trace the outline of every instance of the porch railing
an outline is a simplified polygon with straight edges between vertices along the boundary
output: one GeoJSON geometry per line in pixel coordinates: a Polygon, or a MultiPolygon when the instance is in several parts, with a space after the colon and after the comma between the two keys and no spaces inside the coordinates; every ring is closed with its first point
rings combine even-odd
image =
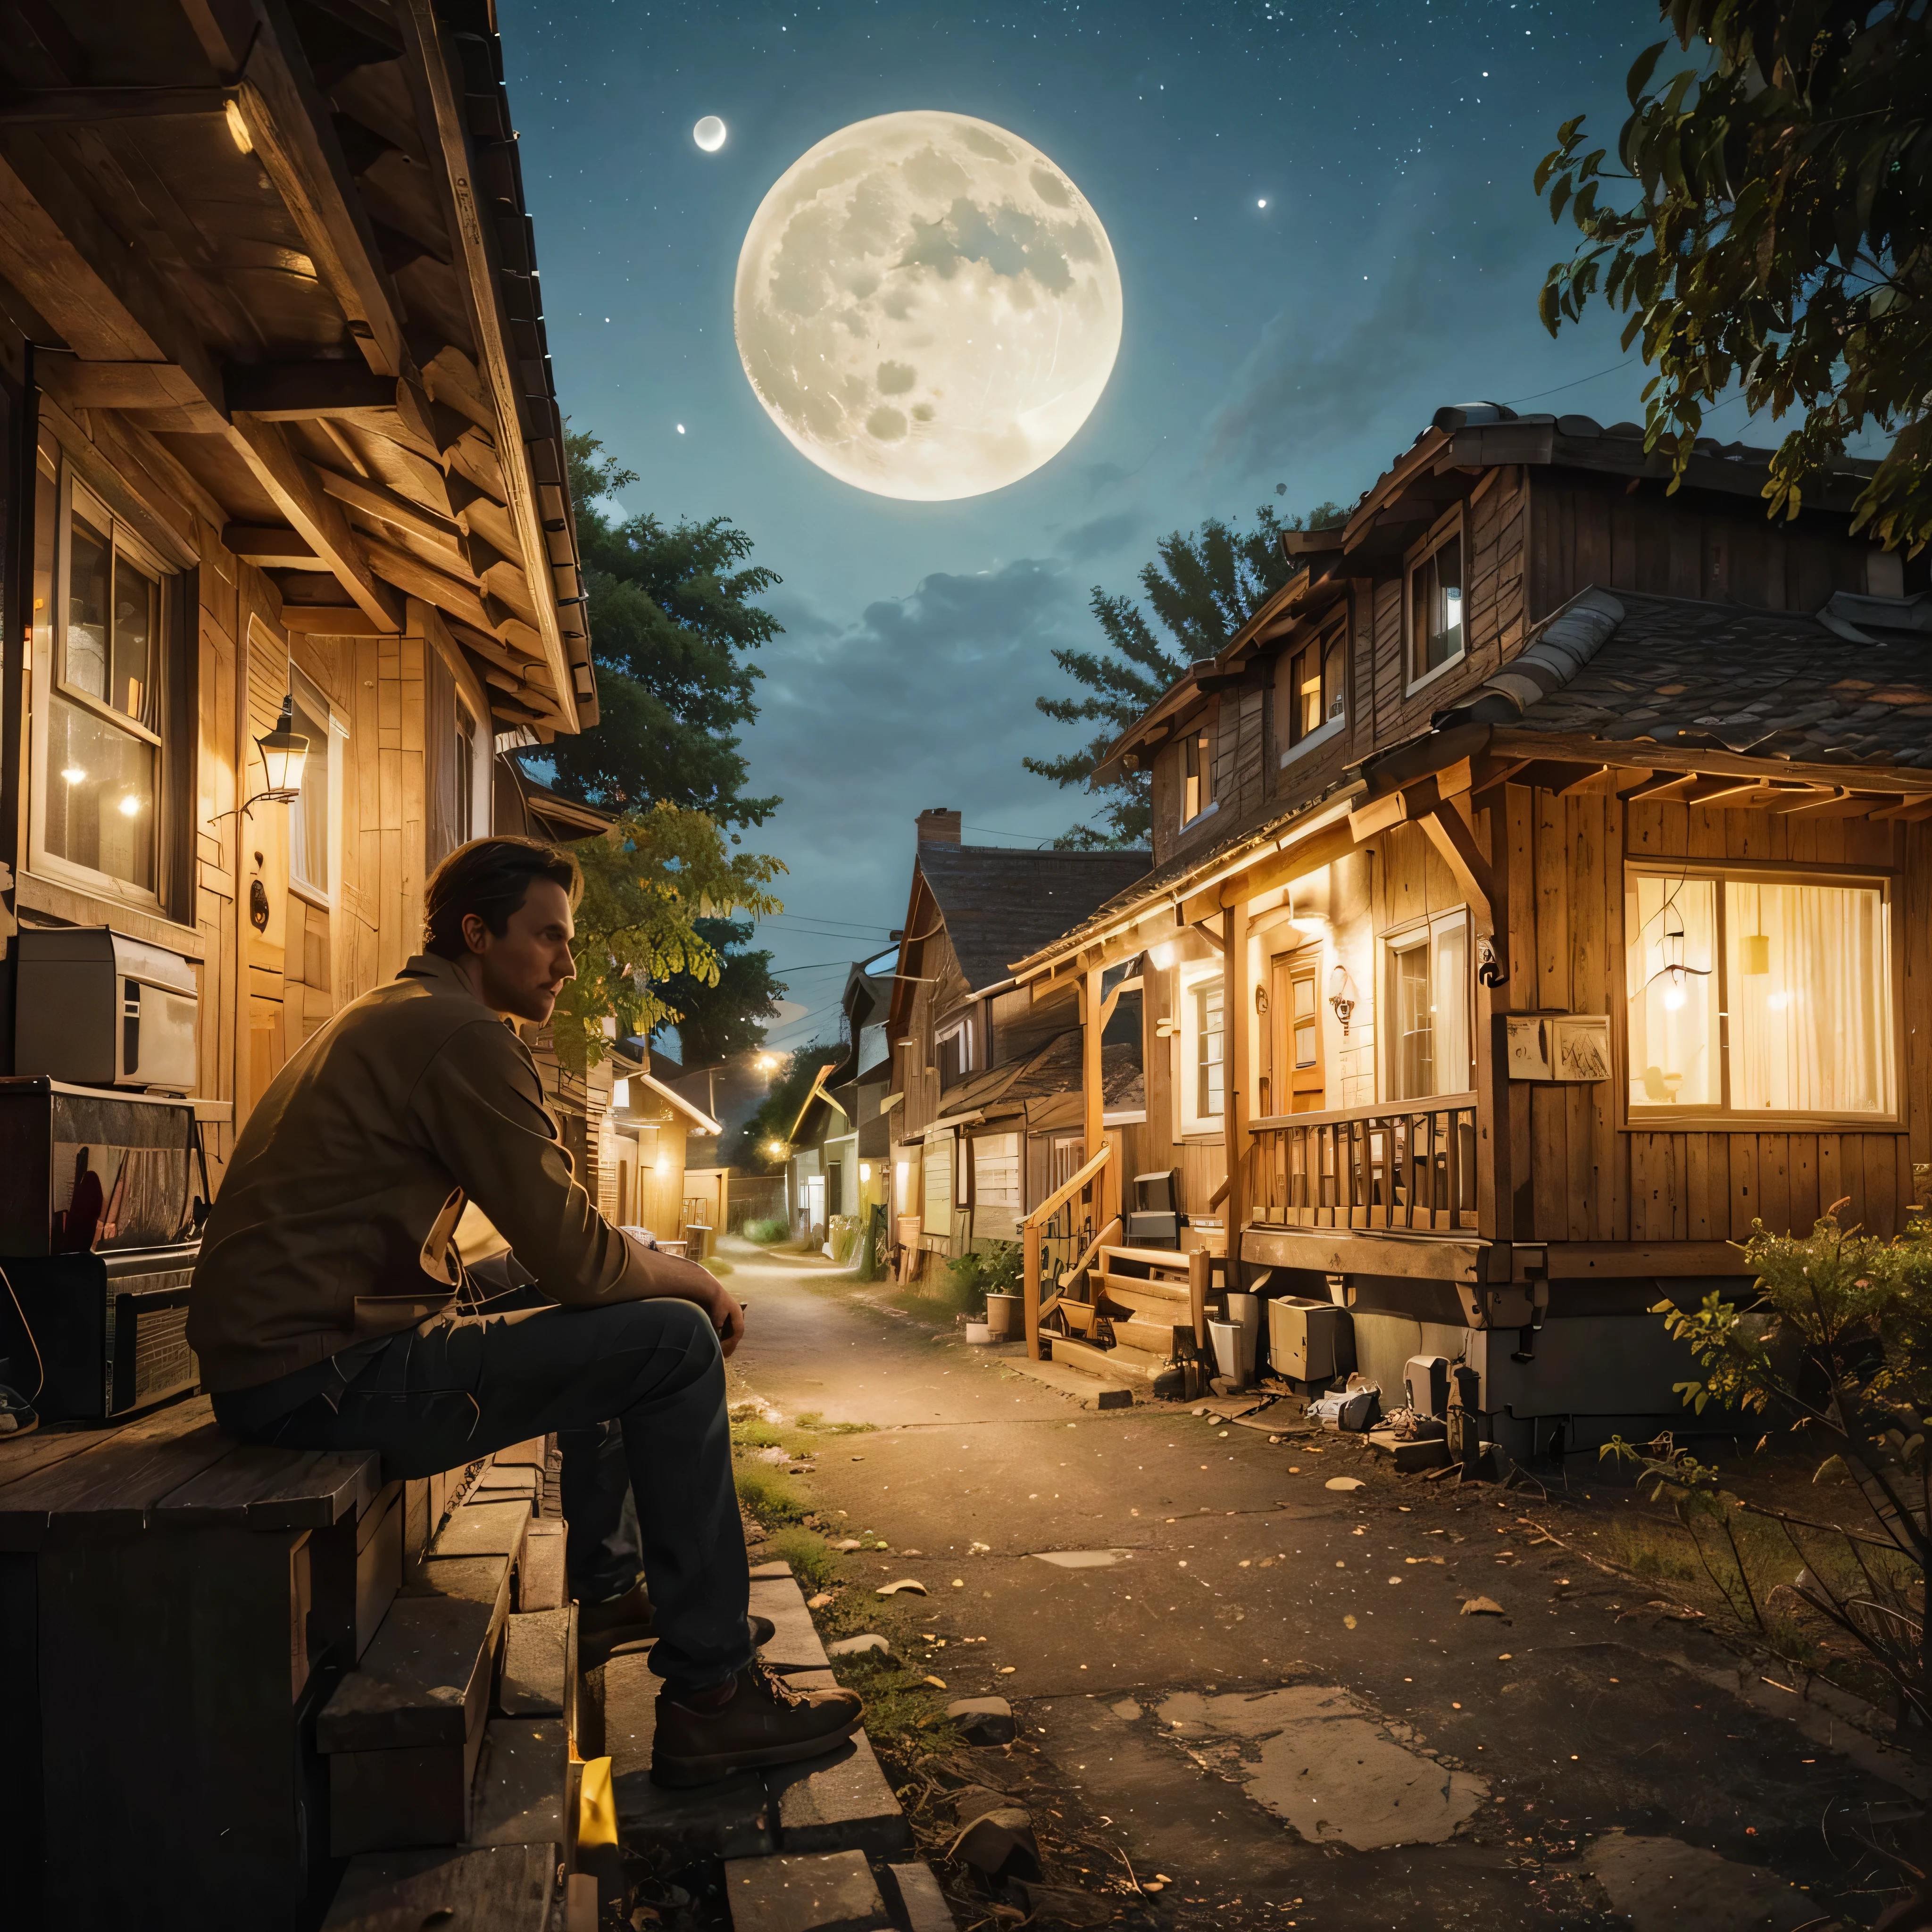
{"type": "Polygon", "coordinates": [[[1252,1216],[1264,1226],[1437,1231],[1477,1227],[1476,1095],[1467,1092],[1423,1100],[1263,1118],[1253,1123],[1252,1216]]]}
{"type": "Polygon", "coordinates": [[[1105,1144],[1093,1157],[1024,1216],[1022,1222],[1023,1258],[1023,1313],[1029,1354],[1036,1360],[1042,1354],[1038,1334],[1042,1303],[1058,1293],[1061,1275],[1076,1264],[1092,1244],[1094,1214],[1098,1205],[1097,1187],[1091,1204],[1083,1204],[1079,1197],[1089,1186],[1095,1185],[1109,1157],[1110,1148],[1105,1144]]]}

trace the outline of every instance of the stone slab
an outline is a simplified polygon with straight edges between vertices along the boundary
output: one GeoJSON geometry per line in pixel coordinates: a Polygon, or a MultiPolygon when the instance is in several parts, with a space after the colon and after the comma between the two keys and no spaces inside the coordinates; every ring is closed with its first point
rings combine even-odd
{"type": "Polygon", "coordinates": [[[882,1857],[907,1850],[913,1841],[903,1814],[863,1730],[827,1755],[766,1772],[780,1844],[788,1853],[858,1850],[882,1857]]]}
{"type": "Polygon", "coordinates": [[[1132,1388],[1117,1378],[1073,1367],[1070,1363],[1036,1362],[1022,1354],[1003,1359],[1001,1364],[1080,1402],[1084,1408],[1098,1411],[1132,1406],[1135,1399],[1132,1388]]]}
{"type": "Polygon", "coordinates": [[[658,1680],[649,1670],[647,1656],[626,1654],[613,1658],[603,1666],[603,1747],[610,1757],[620,1824],[625,1841],[639,1850],[646,1846],[694,1856],[760,1858],[776,1850],[770,1801],[762,1778],[750,1772],[696,1790],[665,1791],[650,1783],[650,1768],[658,1680]]]}
{"type": "Polygon", "coordinates": [[[400,1599],[393,1604],[357,1670],[343,1676],[316,1719],[316,1746],[324,1754],[464,1743],[485,1714],[494,1650],[494,1618],[490,1606],[459,1598],[432,1596],[400,1599]]]}
{"type": "Polygon", "coordinates": [[[724,1876],[734,1932],[867,1932],[889,1924],[885,1905],[863,1854],[856,1851],[828,1856],[801,1856],[788,1855],[728,1861],[724,1876]]]}
{"type": "Polygon", "coordinates": [[[1633,1835],[1616,1829],[1586,1846],[1580,1861],[1607,1892],[1614,1910],[1628,1921],[1633,1932],[1675,1932],[1675,1928],[1695,1926],[1700,1932],[1797,1932],[1798,1928],[1821,1924],[1816,1900],[1786,1884],[1774,1873],[1670,1838],[1633,1835]]]}
{"type": "Polygon", "coordinates": [[[780,1560],[759,1563],[752,1567],[749,1574],[752,1582],[794,1580],[789,1565],[780,1560]]]}
{"type": "Polygon", "coordinates": [[[383,1852],[351,1858],[323,1924],[322,1932],[395,1932],[398,1928],[446,1924],[454,1932],[548,1932],[554,1894],[558,1852],[554,1845],[383,1852]]]}
{"type": "Polygon", "coordinates": [[[497,1718],[487,1724],[472,1804],[469,1842],[473,1845],[561,1844],[567,1841],[566,1806],[568,1778],[569,1739],[561,1717],[550,1719],[497,1718]]]}
{"type": "Polygon", "coordinates": [[[935,1875],[922,1860],[885,1864],[881,1873],[881,1891],[896,1924],[904,1932],[957,1932],[956,1918],[935,1875]]]}
{"type": "Polygon", "coordinates": [[[768,1618],[775,1626],[775,1634],[760,1652],[763,1659],[773,1670],[784,1672],[827,1668],[830,1660],[797,1584],[788,1576],[784,1581],[756,1581],[749,1587],[751,1612],[768,1618]]]}

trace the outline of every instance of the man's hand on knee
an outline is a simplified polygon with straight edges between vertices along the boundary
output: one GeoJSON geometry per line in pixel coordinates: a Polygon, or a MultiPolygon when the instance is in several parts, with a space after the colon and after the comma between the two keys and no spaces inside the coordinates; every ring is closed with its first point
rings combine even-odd
{"type": "Polygon", "coordinates": [[[642,1292],[638,1298],[672,1298],[692,1301],[706,1312],[718,1335],[722,1353],[728,1357],[734,1352],[745,1332],[745,1313],[739,1303],[718,1279],[696,1262],[647,1247],[627,1234],[624,1237],[630,1251],[630,1264],[625,1278],[626,1286],[642,1292]]]}

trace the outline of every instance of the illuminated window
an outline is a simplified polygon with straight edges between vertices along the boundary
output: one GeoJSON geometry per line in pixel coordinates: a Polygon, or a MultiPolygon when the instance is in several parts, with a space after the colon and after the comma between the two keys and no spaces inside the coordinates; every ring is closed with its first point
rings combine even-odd
{"type": "Polygon", "coordinates": [[[1204,813],[1214,802],[1213,761],[1213,733],[1211,721],[1204,719],[1189,730],[1183,740],[1183,824],[1190,823],[1204,813]]]}
{"type": "Polygon", "coordinates": [[[1329,724],[1339,722],[1345,715],[1344,658],[1345,628],[1339,626],[1322,639],[1313,640],[1288,656],[1286,676],[1283,736],[1289,747],[1300,743],[1329,724]]]}
{"type": "Polygon", "coordinates": [[[1021,1137],[1017,1132],[978,1136],[972,1139],[974,1234],[976,1238],[1017,1239],[1022,1206],[1021,1137]]]}
{"type": "Polygon", "coordinates": [[[1218,962],[1200,963],[1184,976],[1179,998],[1178,1058],[1175,1075],[1184,1132],[1211,1132],[1221,1129],[1226,1104],[1226,1030],[1222,970],[1218,962]]]}
{"type": "Polygon", "coordinates": [[[1402,1101],[1469,1091],[1473,1082],[1467,919],[1460,911],[1386,940],[1388,1020],[1385,1025],[1388,1098],[1402,1101]]]}
{"type": "Polygon", "coordinates": [[[34,629],[46,649],[34,652],[36,741],[35,843],[43,855],[152,900],[159,898],[167,826],[158,823],[173,776],[168,753],[170,593],[179,582],[106,506],[73,476],[56,445],[42,441],[35,512],[34,629]]]}
{"type": "Polygon", "coordinates": [[[334,740],[331,710],[323,694],[307,676],[291,665],[290,684],[296,731],[308,740],[308,752],[303,764],[301,789],[291,808],[289,819],[290,862],[291,882],[326,900],[331,890],[330,844],[332,786],[334,740]]]}
{"type": "Polygon", "coordinates": [[[953,1190],[954,1138],[949,1134],[926,1143],[922,1148],[922,1188],[921,1227],[923,1234],[945,1236],[951,1234],[953,1190]]]}
{"type": "Polygon", "coordinates": [[[1459,523],[1452,524],[1409,571],[1410,680],[1416,682],[1462,656],[1467,647],[1464,614],[1462,543],[1459,523]]]}
{"type": "Polygon", "coordinates": [[[1897,1108],[1888,893],[1882,882],[1833,882],[1689,872],[1627,874],[1625,919],[1629,1106],[1633,1112],[1705,1108],[1742,1114],[1790,1113],[1890,1117],[1897,1108]]]}

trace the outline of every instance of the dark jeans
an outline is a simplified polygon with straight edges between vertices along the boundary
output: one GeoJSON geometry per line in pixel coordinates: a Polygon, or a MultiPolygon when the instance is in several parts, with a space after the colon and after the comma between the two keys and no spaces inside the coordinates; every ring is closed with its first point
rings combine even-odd
{"type": "MultiPolygon", "coordinates": [[[[731,1464],[722,1357],[707,1316],[692,1303],[660,1298],[584,1310],[554,1307],[434,1322],[392,1339],[358,1369],[333,1403],[318,1396],[274,1421],[237,1432],[290,1448],[375,1450],[394,1476],[424,1477],[539,1434],[587,1435],[592,1454],[566,1459],[566,1510],[585,1504],[585,1529],[621,1567],[625,1504],[634,1498],[638,1543],[656,1617],[652,1668],[682,1695],[719,1684],[751,1660],[747,1568],[731,1464]],[[618,1475],[628,1474],[628,1498],[618,1494],[618,1475]]],[[[634,1570],[615,1576],[614,1588],[627,1588],[634,1570]]],[[[596,1587],[586,1577],[572,1580],[584,1594],[596,1587]]],[[[216,1396],[217,1418],[235,1426],[216,1396]]]]}
{"type": "Polygon", "coordinates": [[[614,1420],[587,1430],[560,1432],[558,1440],[562,1456],[561,1502],[567,1522],[566,1562],[572,1594],[586,1604],[602,1602],[628,1592],[643,1573],[641,1530],[632,1491],[631,1473],[622,1426],[614,1420]]]}

